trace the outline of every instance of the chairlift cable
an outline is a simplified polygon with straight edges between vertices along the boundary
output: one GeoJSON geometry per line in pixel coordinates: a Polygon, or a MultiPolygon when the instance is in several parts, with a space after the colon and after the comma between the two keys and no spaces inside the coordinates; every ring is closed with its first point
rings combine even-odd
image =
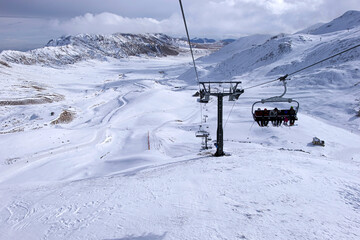
{"type": "Polygon", "coordinates": [[[224,125],[224,129],[225,129],[230,116],[232,113],[234,107],[237,101],[234,101],[233,105],[230,111],[226,121],[224,125]]]}
{"type": "Polygon", "coordinates": [[[193,62],[194,69],[196,74],[196,78],[199,85],[199,79],[197,70],[194,56],[191,44],[189,33],[186,21],[185,14],[183,8],[182,2],[183,1],[179,0],[179,2],[182,14],[183,19],[186,32],[187,36],[188,43],[189,45],[192,58],[193,62]]]}
{"type": "MultiPolygon", "coordinates": [[[[196,64],[195,60],[191,43],[188,29],[186,21],[186,19],[183,7],[182,2],[183,1],[179,0],[179,2],[182,14],[183,19],[186,32],[188,43],[189,45],[192,58],[194,70],[195,71],[197,83],[199,88],[199,93],[200,91],[200,85],[198,73],[196,66],[196,64]]],[[[201,126],[203,122],[203,108],[202,104],[200,104],[201,126]]]]}
{"type": "Polygon", "coordinates": [[[280,79],[277,79],[269,81],[259,84],[249,87],[243,89],[245,90],[248,90],[249,89],[258,87],[264,85],[274,82],[279,80],[280,79]]]}

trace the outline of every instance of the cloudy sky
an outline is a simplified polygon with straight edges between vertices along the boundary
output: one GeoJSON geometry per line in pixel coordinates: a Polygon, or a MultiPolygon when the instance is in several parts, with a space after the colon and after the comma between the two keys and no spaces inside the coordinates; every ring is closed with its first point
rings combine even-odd
{"type": "MultiPolygon", "coordinates": [[[[6,49],[27,50],[45,45],[49,40],[63,35],[85,33],[96,33],[109,34],[117,32],[132,33],[143,33],[160,32],[175,36],[185,36],[178,0],[0,0],[0,51],[6,49]]],[[[349,10],[360,10],[359,0],[225,0],[182,0],[185,10],[191,37],[232,38],[259,33],[276,34],[281,32],[292,33],[319,22],[327,22],[349,10]]]]}

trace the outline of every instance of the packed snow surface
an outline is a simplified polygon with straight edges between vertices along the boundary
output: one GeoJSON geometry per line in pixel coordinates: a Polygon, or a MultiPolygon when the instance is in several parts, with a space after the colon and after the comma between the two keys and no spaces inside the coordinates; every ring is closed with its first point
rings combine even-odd
{"type": "MultiPolygon", "coordinates": [[[[288,82],[288,96],[298,100],[301,105],[296,126],[260,127],[252,120],[251,105],[262,98],[280,95],[283,89],[280,83],[249,89],[235,102],[224,101],[224,157],[212,157],[216,149],[201,150],[202,140],[194,136],[201,123],[201,116],[208,116],[202,126],[216,140],[217,112],[217,100],[213,98],[201,108],[193,94],[198,90],[188,53],[165,57],[139,57],[95,59],[54,67],[0,62],[0,239],[119,239],[123,240],[190,239],[360,239],[360,118],[355,115],[360,103],[359,92],[358,51],[354,51],[333,62],[322,65],[288,82]],[[325,141],[325,147],[311,145],[313,136],[325,141]]],[[[204,79],[211,76],[219,77],[221,72],[232,71],[230,78],[242,79],[244,88],[275,78],[284,70],[291,71],[304,65],[312,54],[314,60],[327,56],[326,50],[334,51],[336,35],[346,45],[356,41],[347,30],[322,36],[322,43],[317,35],[280,35],[267,41],[257,35],[259,42],[231,55],[231,45],[217,55],[199,60],[199,71],[204,79]],[[259,61],[257,67],[237,68],[237,61],[261,59],[261,48],[265,55],[272,51],[274,55],[259,61]]],[[[207,54],[208,50],[198,50],[196,58],[207,54]]]]}

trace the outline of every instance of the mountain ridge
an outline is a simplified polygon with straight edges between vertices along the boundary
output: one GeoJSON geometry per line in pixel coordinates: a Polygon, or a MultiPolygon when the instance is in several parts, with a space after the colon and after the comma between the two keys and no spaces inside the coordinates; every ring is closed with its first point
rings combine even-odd
{"type": "Polygon", "coordinates": [[[160,57],[171,55],[178,55],[181,51],[180,47],[181,41],[170,37],[164,34],[123,34],[117,33],[110,35],[101,35],[81,34],[74,36],[63,36],[57,39],[50,40],[45,47],[24,52],[8,50],[0,53],[0,59],[12,63],[16,63],[28,65],[36,64],[57,65],[72,64],[83,60],[96,59],[104,60],[108,57],[119,58],[125,58],[131,56],[137,56],[160,57]]]}

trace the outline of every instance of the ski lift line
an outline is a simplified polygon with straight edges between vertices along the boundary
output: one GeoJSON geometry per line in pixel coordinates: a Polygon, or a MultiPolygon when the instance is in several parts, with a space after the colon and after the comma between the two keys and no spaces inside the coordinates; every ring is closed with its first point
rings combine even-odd
{"type": "MultiPolygon", "coordinates": [[[[189,45],[192,58],[194,70],[195,71],[197,83],[199,88],[199,93],[200,91],[200,86],[198,72],[196,66],[195,58],[194,57],[193,50],[191,44],[189,33],[186,21],[186,19],[183,7],[182,2],[183,1],[179,0],[179,2],[182,14],[183,19],[186,32],[188,43],[189,45]]],[[[203,123],[203,107],[201,103],[200,105],[200,121],[202,125],[203,123]]]]}
{"type": "Polygon", "coordinates": [[[269,84],[276,81],[280,80],[284,81],[286,77],[297,74],[298,73],[312,67],[330,59],[331,59],[342,54],[352,50],[358,47],[360,47],[360,44],[359,44],[336,54],[319,61],[312,64],[308,66],[286,75],[277,79],[266,82],[249,87],[245,88],[244,89],[244,90],[248,90],[249,89],[258,87],[264,85],[269,84]]]}
{"type": "Polygon", "coordinates": [[[264,85],[269,84],[273,82],[277,81],[280,79],[277,79],[269,81],[259,84],[249,87],[243,89],[246,90],[248,90],[249,89],[258,87],[264,85]]]}
{"type": "Polygon", "coordinates": [[[189,33],[186,21],[185,14],[183,8],[182,2],[183,1],[179,0],[179,2],[182,14],[183,19],[186,32],[189,46],[190,48],[190,50],[193,62],[194,69],[196,74],[196,78],[199,85],[199,79],[197,70],[194,56],[191,44],[189,33]]]}
{"type": "Polygon", "coordinates": [[[237,101],[234,101],[233,105],[230,111],[226,121],[224,125],[224,129],[225,129],[230,116],[232,113],[234,107],[237,101]]]}

